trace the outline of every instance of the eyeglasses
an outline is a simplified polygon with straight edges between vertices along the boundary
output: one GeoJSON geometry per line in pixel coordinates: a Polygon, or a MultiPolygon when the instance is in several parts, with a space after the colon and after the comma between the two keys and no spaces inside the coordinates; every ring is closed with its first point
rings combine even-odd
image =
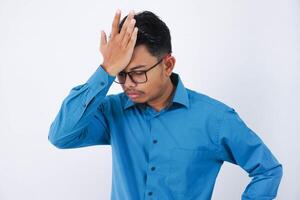
{"type": "Polygon", "coordinates": [[[115,80],[113,81],[119,84],[123,84],[126,82],[126,78],[128,74],[131,80],[131,81],[137,84],[138,83],[143,83],[147,82],[148,78],[147,77],[147,72],[154,68],[154,67],[158,66],[158,65],[165,57],[165,56],[158,61],[158,62],[148,69],[146,70],[139,70],[127,72],[120,72],[117,76],[117,80],[115,80]]]}

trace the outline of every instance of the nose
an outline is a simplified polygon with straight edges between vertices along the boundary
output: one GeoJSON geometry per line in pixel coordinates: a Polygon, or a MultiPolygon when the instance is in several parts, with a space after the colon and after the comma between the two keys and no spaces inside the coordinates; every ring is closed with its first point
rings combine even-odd
{"type": "Polygon", "coordinates": [[[136,86],[136,83],[134,83],[129,75],[127,73],[127,76],[124,84],[125,88],[133,87],[136,86]]]}

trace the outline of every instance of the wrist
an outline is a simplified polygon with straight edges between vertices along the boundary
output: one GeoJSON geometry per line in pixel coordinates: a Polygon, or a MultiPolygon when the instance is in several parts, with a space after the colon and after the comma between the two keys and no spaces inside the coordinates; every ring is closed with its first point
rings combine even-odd
{"type": "Polygon", "coordinates": [[[118,74],[110,70],[110,68],[109,68],[104,64],[103,63],[99,65],[111,76],[115,76],[118,74]]]}

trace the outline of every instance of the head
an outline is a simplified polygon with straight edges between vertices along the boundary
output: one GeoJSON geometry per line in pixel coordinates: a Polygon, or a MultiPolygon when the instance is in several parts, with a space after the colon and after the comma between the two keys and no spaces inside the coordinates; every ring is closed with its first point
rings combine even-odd
{"type": "MultiPolygon", "coordinates": [[[[172,51],[170,31],[164,22],[160,18],[150,11],[145,11],[136,14],[134,17],[136,21],[135,27],[138,27],[138,33],[135,46],[131,60],[128,65],[123,71],[125,72],[146,70],[148,69],[162,59],[162,60],[158,65],[147,72],[147,81],[144,83],[134,83],[127,74],[125,83],[121,85],[125,93],[126,92],[136,92],[140,94],[138,97],[131,100],[137,103],[142,103],[155,100],[155,99],[160,97],[171,82],[170,77],[175,64],[175,58],[171,55],[172,51]]],[[[120,31],[127,16],[120,21],[119,30],[120,31]]]]}

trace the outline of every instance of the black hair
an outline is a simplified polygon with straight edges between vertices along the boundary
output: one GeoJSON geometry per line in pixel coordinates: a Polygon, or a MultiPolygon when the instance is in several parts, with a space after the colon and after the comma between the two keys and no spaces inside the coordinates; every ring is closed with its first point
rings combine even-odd
{"type": "MultiPolygon", "coordinates": [[[[138,27],[138,33],[136,42],[135,47],[139,45],[145,45],[150,54],[158,58],[162,57],[164,55],[172,52],[171,39],[169,28],[167,26],[158,16],[153,13],[149,11],[144,11],[138,13],[134,15],[134,19],[136,20],[135,26],[138,27]]],[[[119,25],[119,33],[127,17],[126,15],[121,21],[119,25]]]]}

